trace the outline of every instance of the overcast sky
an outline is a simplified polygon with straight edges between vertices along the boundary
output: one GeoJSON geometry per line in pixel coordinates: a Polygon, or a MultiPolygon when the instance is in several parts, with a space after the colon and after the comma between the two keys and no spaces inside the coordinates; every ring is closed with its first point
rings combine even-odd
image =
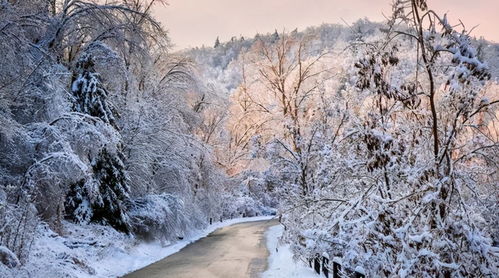
{"type": "MultiPolygon", "coordinates": [[[[271,32],[275,29],[282,30],[304,29],[305,27],[318,25],[322,23],[351,23],[360,18],[366,17],[374,21],[383,21],[383,14],[390,14],[390,4],[393,0],[167,0],[169,5],[165,7],[161,6],[156,7],[155,14],[169,31],[171,39],[176,45],[175,49],[204,45],[211,46],[218,35],[222,41],[228,40],[233,36],[242,36],[253,37],[257,32],[264,33],[271,32]]],[[[499,42],[499,0],[428,0],[430,7],[441,13],[448,12],[451,23],[460,18],[468,28],[479,25],[473,33],[476,37],[483,36],[489,40],[499,42]]]]}

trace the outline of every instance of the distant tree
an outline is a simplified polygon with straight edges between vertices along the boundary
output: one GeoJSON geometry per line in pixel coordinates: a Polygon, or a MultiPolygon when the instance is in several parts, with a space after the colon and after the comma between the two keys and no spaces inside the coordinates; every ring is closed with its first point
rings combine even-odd
{"type": "MultiPolygon", "coordinates": [[[[260,123],[250,129],[259,130],[261,123],[273,126],[274,133],[263,144],[270,143],[269,148],[277,150],[273,153],[278,155],[269,160],[276,164],[285,163],[279,167],[287,168],[283,172],[296,174],[294,178],[286,177],[299,188],[300,194],[304,196],[310,193],[310,163],[313,156],[309,154],[315,142],[315,137],[317,129],[307,118],[316,106],[314,102],[319,94],[317,78],[326,71],[321,65],[323,57],[328,53],[324,50],[315,57],[307,57],[307,52],[311,38],[297,39],[284,32],[276,41],[271,42],[259,41],[259,47],[255,49],[260,58],[255,64],[258,74],[257,84],[261,86],[260,90],[256,89],[241,88],[242,105],[248,106],[247,102],[251,103],[253,107],[251,113],[260,115],[260,123]]],[[[251,122],[254,116],[248,118],[251,122]]]]}
{"type": "Polygon", "coordinates": [[[275,31],[271,36],[271,42],[273,42],[273,43],[278,41],[280,38],[280,36],[276,28],[275,31]]]}
{"type": "Polygon", "coordinates": [[[214,48],[218,48],[220,45],[221,44],[218,35],[214,44],[214,48]]]}

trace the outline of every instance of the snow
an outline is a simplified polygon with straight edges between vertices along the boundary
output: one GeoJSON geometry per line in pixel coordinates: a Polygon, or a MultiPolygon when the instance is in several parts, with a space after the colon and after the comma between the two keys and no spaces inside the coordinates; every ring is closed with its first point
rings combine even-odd
{"type": "Polygon", "coordinates": [[[279,243],[279,239],[283,232],[283,225],[278,225],[270,228],[266,233],[266,241],[267,247],[270,252],[270,255],[268,259],[268,269],[263,273],[262,278],[283,277],[315,278],[321,277],[315,273],[313,269],[308,267],[302,261],[295,261],[289,245],[279,243]]]}
{"type": "MultiPolygon", "coordinates": [[[[208,226],[205,220],[223,215],[256,215],[256,211],[278,206],[287,229],[284,237],[293,247],[278,244],[283,227],[274,227],[266,234],[270,252],[269,268],[264,277],[318,277],[305,263],[292,257],[308,258],[320,253],[373,278],[383,273],[432,277],[451,268],[453,276],[498,276],[499,254],[498,205],[494,172],[495,142],[488,142],[495,136],[497,83],[484,83],[491,77],[482,58],[492,61],[496,78],[499,73],[499,46],[480,40],[475,41],[443,19],[443,34],[425,21],[424,41],[429,54],[435,49],[433,63],[425,63],[409,35],[386,40],[385,26],[360,20],[351,28],[329,25],[309,28],[299,33],[264,35],[244,40],[221,43],[216,49],[204,47],[170,55],[152,16],[138,26],[126,16],[135,14],[134,8],[107,7],[84,1],[63,1],[57,13],[51,15],[39,1],[0,1],[0,51],[4,59],[0,66],[0,83],[6,83],[0,94],[0,277],[114,277],[138,269],[181,250],[187,245],[221,227],[258,218],[237,219],[208,226]],[[427,119],[439,119],[438,133],[442,133],[441,163],[435,160],[427,119]],[[134,53],[127,62],[118,54],[127,49],[127,40],[112,28],[136,31],[134,53]],[[126,205],[100,220],[90,217],[94,204],[114,200],[109,207],[126,205]],[[128,235],[95,223],[110,223],[112,219],[135,224],[128,235]],[[436,95],[431,111],[425,103],[427,89],[434,87],[436,95]],[[419,78],[417,72],[426,65],[434,74],[434,79],[419,78]],[[67,58],[61,48],[78,44],[83,46],[67,58]],[[52,33],[56,25],[63,26],[60,39],[52,33]],[[123,180],[123,187],[116,183],[101,183],[104,179],[123,180]],[[102,160],[103,150],[109,150],[114,156],[102,160]],[[103,160],[110,161],[109,167],[96,167],[103,160]],[[98,33],[112,36],[107,40],[99,40],[98,33]],[[273,72],[274,67],[284,67],[284,72],[273,72]],[[287,104],[277,98],[279,94],[288,99],[287,104]],[[140,240],[155,238],[159,240],[146,243],[140,240]],[[29,18],[34,24],[22,25],[29,18]]],[[[401,31],[419,35],[413,26],[401,26],[401,31]]]]}
{"type": "MultiPolygon", "coordinates": [[[[96,278],[102,278],[119,277],[153,263],[177,252],[189,244],[205,237],[217,229],[239,223],[266,220],[271,220],[275,216],[260,216],[256,217],[237,218],[215,223],[203,229],[192,231],[182,240],[174,242],[166,242],[154,241],[146,243],[125,234],[119,232],[108,226],[94,224],[82,225],[64,221],[64,236],[57,234],[44,224],[40,225],[37,232],[39,236],[35,239],[27,263],[20,268],[9,268],[0,262],[0,278],[58,277],[79,278],[91,277],[96,278]]],[[[6,249],[0,248],[0,260],[2,255],[1,251],[6,249]]]]}
{"type": "Polygon", "coordinates": [[[357,272],[365,275],[365,270],[362,266],[358,266],[355,268],[355,272],[357,272]]]}
{"type": "Polygon", "coordinates": [[[96,260],[89,263],[90,266],[95,269],[96,275],[81,275],[78,277],[118,277],[137,270],[171,255],[178,252],[186,246],[208,235],[217,229],[239,223],[266,220],[271,220],[274,216],[257,216],[259,217],[237,218],[215,223],[202,230],[197,231],[190,236],[173,244],[166,246],[162,246],[160,242],[140,243],[127,252],[122,249],[118,248],[107,250],[103,258],[99,259],[95,258],[96,260]]]}

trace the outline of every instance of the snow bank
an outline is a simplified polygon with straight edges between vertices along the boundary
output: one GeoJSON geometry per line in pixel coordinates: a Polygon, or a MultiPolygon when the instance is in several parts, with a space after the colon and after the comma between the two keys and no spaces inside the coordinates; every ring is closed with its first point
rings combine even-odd
{"type": "Polygon", "coordinates": [[[209,226],[205,229],[192,233],[189,237],[167,246],[162,246],[160,242],[145,243],[141,243],[133,247],[127,252],[121,249],[111,250],[107,250],[107,253],[101,258],[95,258],[96,260],[89,263],[90,266],[95,269],[96,275],[82,275],[79,277],[114,277],[121,276],[146,266],[173,254],[179,251],[189,244],[194,242],[208,235],[217,229],[239,223],[266,220],[271,220],[274,216],[258,216],[260,217],[237,218],[221,222],[217,222],[209,226]]]}
{"type": "Polygon", "coordinates": [[[0,262],[0,278],[42,278],[53,277],[82,278],[86,277],[99,278],[119,277],[153,263],[177,252],[189,244],[209,234],[219,228],[239,223],[273,219],[273,215],[256,217],[240,218],[217,222],[201,230],[192,231],[182,240],[174,242],[157,241],[146,243],[119,232],[108,226],[92,224],[82,225],[64,222],[66,232],[64,236],[57,235],[46,225],[40,225],[38,229],[38,236],[33,243],[32,250],[26,264],[20,267],[10,268],[0,262]]]}
{"type": "Polygon", "coordinates": [[[266,233],[267,247],[270,253],[268,261],[269,265],[267,270],[263,273],[262,278],[271,278],[276,277],[280,278],[285,277],[314,278],[321,277],[310,268],[300,261],[294,261],[293,256],[289,245],[279,244],[279,238],[283,232],[283,225],[278,225],[270,228],[266,233]]]}

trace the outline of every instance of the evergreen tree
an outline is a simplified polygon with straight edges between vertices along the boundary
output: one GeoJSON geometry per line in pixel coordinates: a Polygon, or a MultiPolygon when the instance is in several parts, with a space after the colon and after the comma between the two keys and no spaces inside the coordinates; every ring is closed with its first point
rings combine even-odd
{"type": "Polygon", "coordinates": [[[126,232],[130,231],[126,206],[129,201],[129,189],[126,182],[126,174],[124,165],[119,155],[110,154],[105,147],[99,157],[93,165],[93,171],[97,182],[98,198],[92,203],[93,215],[91,221],[104,224],[109,224],[118,230],[126,232]]]}
{"type": "Polygon", "coordinates": [[[127,204],[129,201],[129,189],[126,183],[126,174],[123,163],[121,162],[120,155],[112,155],[105,147],[101,152],[96,160],[92,165],[94,179],[88,181],[82,180],[71,185],[66,198],[65,206],[66,218],[77,223],[87,223],[92,222],[102,224],[108,224],[120,231],[126,232],[130,232],[129,218],[127,212],[127,204]]]}
{"type": "Polygon", "coordinates": [[[72,90],[74,98],[73,110],[77,112],[88,114],[102,119],[102,120],[116,128],[113,106],[106,101],[108,93],[102,84],[102,82],[99,74],[95,72],[92,56],[88,54],[83,54],[80,58],[76,65],[76,69],[73,75],[72,90]]]}
{"type": "Polygon", "coordinates": [[[218,48],[220,45],[221,44],[218,36],[217,36],[214,46],[214,48],[218,48]]]}
{"type": "Polygon", "coordinates": [[[279,34],[277,30],[277,28],[274,33],[271,36],[271,42],[273,43],[277,42],[280,38],[279,34]]]}
{"type": "Polygon", "coordinates": [[[90,201],[89,196],[91,196],[91,192],[88,192],[89,187],[86,187],[84,178],[79,181],[70,185],[69,190],[66,196],[66,200],[64,206],[66,219],[70,220],[77,223],[89,223],[93,214],[90,201]]]}
{"type": "MultiPolygon", "coordinates": [[[[97,157],[92,162],[92,176],[71,185],[65,201],[66,218],[79,223],[86,223],[91,222],[110,225],[116,229],[125,232],[130,232],[125,204],[129,201],[129,190],[126,180],[126,174],[123,162],[124,158],[117,145],[111,148],[104,146],[97,157]],[[111,153],[111,149],[117,150],[111,153]]],[[[72,88],[74,99],[73,110],[82,113],[97,117],[117,129],[113,110],[106,99],[108,94],[102,83],[100,76],[95,70],[95,64],[90,54],[84,53],[77,63],[73,77],[72,88]]]]}

